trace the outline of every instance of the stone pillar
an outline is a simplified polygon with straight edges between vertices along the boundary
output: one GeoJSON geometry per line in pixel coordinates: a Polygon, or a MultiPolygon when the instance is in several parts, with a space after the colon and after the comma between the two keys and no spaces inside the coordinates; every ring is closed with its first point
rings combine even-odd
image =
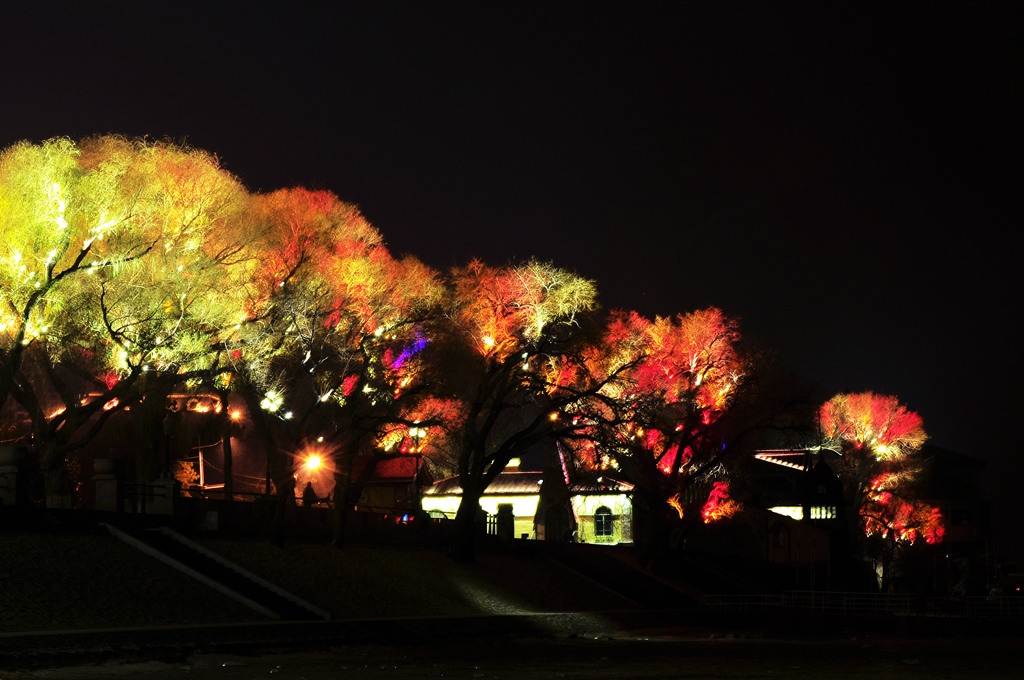
{"type": "Polygon", "coordinates": [[[93,463],[94,471],[93,479],[95,491],[95,510],[105,512],[116,512],[118,508],[118,480],[114,473],[115,465],[113,460],[109,458],[96,458],[93,463]]]}
{"type": "Polygon", "coordinates": [[[14,447],[0,447],[0,506],[12,506],[17,505],[19,451],[14,447]]]}
{"type": "Polygon", "coordinates": [[[502,503],[497,505],[497,515],[496,519],[497,525],[497,536],[504,541],[510,541],[513,537],[515,516],[514,518],[513,504],[509,503],[508,504],[502,503]]]}
{"type": "Polygon", "coordinates": [[[154,489],[151,504],[148,510],[149,514],[173,516],[177,504],[177,500],[179,493],[180,483],[172,478],[162,477],[153,481],[151,485],[154,489]]]}

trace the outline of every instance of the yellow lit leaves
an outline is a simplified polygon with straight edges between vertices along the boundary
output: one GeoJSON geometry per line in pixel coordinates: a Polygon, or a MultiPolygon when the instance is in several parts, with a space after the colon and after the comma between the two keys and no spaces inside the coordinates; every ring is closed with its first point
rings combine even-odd
{"type": "Polygon", "coordinates": [[[463,330],[475,338],[479,351],[501,360],[520,349],[524,344],[540,338],[551,323],[573,323],[577,315],[594,308],[596,304],[596,289],[593,282],[546,263],[532,261],[520,266],[495,269],[476,261],[453,272],[458,319],[463,330]]]}

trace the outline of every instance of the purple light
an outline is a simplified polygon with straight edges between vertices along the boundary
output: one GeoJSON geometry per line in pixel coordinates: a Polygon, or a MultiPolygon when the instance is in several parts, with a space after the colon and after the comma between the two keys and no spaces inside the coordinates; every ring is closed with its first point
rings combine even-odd
{"type": "Polygon", "coordinates": [[[409,347],[405,348],[392,364],[391,367],[396,370],[402,367],[405,361],[411,357],[424,349],[428,341],[424,336],[417,336],[416,340],[409,347]]]}

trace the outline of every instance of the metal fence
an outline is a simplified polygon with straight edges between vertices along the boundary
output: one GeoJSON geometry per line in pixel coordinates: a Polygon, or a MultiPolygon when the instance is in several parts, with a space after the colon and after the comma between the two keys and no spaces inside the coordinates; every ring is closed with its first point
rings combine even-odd
{"type": "Polygon", "coordinates": [[[769,611],[794,611],[808,613],[835,615],[960,617],[983,618],[1013,618],[1024,617],[1024,597],[1006,596],[981,596],[958,598],[931,597],[897,593],[878,593],[789,591],[775,595],[704,596],[701,600],[702,607],[709,610],[742,612],[769,611]]]}
{"type": "Polygon", "coordinates": [[[136,483],[122,483],[119,487],[119,510],[131,514],[170,514],[170,510],[174,491],[166,486],[136,483]]]}

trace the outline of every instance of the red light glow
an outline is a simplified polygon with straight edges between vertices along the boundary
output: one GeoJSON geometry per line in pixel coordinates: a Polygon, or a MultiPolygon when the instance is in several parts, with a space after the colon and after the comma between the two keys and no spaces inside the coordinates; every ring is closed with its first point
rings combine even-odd
{"type": "Polygon", "coordinates": [[[729,483],[720,481],[715,483],[707,501],[702,509],[702,516],[705,523],[709,523],[733,516],[739,509],[739,504],[729,498],[729,483]]]}

